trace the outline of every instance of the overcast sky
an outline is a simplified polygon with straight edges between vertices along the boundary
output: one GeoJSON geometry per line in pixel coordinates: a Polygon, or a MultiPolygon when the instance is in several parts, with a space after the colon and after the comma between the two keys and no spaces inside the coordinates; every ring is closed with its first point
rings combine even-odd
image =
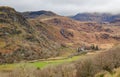
{"type": "Polygon", "coordinates": [[[52,11],[61,15],[73,15],[77,13],[88,12],[105,12],[116,13],[120,13],[120,0],[0,0],[0,6],[10,6],[16,9],[16,10],[21,12],[26,11],[32,11],[47,10],[52,11]]]}

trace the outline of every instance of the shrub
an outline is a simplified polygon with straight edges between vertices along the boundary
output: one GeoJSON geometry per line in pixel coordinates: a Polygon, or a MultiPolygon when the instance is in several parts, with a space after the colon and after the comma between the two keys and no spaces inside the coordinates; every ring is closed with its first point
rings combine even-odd
{"type": "MultiPolygon", "coordinates": [[[[87,57],[78,61],[70,63],[59,65],[55,67],[51,66],[43,69],[32,68],[30,67],[28,68],[24,67],[24,66],[17,69],[10,73],[5,77],[109,77],[110,75],[105,75],[106,72],[110,73],[111,75],[114,74],[114,73],[113,69],[116,68],[120,67],[120,46],[118,46],[114,48],[104,52],[102,52],[96,55],[91,57],[87,57]],[[99,72],[103,72],[104,73],[99,73],[99,72]]],[[[118,75],[118,73],[116,77],[120,77],[118,75]]],[[[3,75],[2,77],[4,77],[3,75]]]]}

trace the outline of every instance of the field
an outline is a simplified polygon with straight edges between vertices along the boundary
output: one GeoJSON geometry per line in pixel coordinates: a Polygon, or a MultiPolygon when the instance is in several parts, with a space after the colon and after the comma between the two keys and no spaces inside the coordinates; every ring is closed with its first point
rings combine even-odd
{"type": "Polygon", "coordinates": [[[16,68],[16,67],[25,66],[30,66],[38,68],[42,68],[40,69],[53,65],[51,66],[60,64],[64,63],[66,63],[70,62],[75,61],[83,57],[85,55],[81,55],[79,56],[75,56],[70,58],[66,58],[56,59],[57,60],[50,59],[45,61],[41,61],[29,62],[25,62],[27,63],[23,62],[19,63],[9,64],[0,65],[0,71],[10,71],[16,68]]]}

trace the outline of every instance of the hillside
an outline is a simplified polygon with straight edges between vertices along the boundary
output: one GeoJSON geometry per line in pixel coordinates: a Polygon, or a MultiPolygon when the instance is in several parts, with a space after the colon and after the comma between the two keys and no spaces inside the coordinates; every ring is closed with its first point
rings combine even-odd
{"type": "MultiPolygon", "coordinates": [[[[67,46],[77,46],[77,47],[83,44],[87,44],[91,45],[92,43],[99,44],[113,44],[118,43],[118,42],[120,39],[120,31],[117,29],[120,27],[115,25],[117,24],[112,22],[112,21],[116,21],[116,18],[120,16],[113,16],[112,14],[102,13],[104,14],[96,13],[91,14],[89,13],[85,13],[76,15],[76,17],[81,18],[83,20],[84,18],[81,17],[81,16],[85,17],[89,17],[93,19],[92,21],[88,22],[89,20],[81,21],[77,21],[64,16],[60,16],[52,12],[51,13],[55,15],[47,15],[46,12],[48,11],[43,12],[42,11],[39,11],[39,13],[37,12],[29,12],[32,13],[33,13],[37,15],[38,16],[34,18],[30,18],[31,15],[29,14],[29,18],[30,24],[32,21],[32,24],[37,24],[41,23],[45,24],[44,26],[44,30],[48,30],[48,35],[46,32],[48,39],[51,34],[53,38],[50,39],[53,40],[61,44],[63,44],[67,46]],[[96,17],[97,19],[97,21],[108,22],[108,21],[111,23],[100,23],[96,22],[96,17]],[[39,14],[41,12],[43,13],[41,14],[43,15],[39,14]]],[[[28,16],[23,13],[21,13],[25,16],[28,16]]],[[[85,18],[86,19],[88,19],[89,18],[85,18]]],[[[40,29],[39,27],[38,29],[40,29]]]]}
{"type": "MultiPolygon", "coordinates": [[[[54,51],[56,50],[55,49],[60,46],[59,45],[53,41],[48,39],[47,36],[42,33],[40,32],[42,31],[37,31],[35,26],[30,24],[20,13],[16,12],[13,8],[7,7],[0,7],[0,63],[13,62],[23,60],[30,60],[34,59],[45,58],[55,56],[59,53],[54,51]]],[[[44,26],[44,24],[40,24],[39,26],[44,26]]]]}
{"type": "Polygon", "coordinates": [[[49,30],[55,35],[57,35],[54,37],[58,38],[56,40],[61,42],[59,43],[62,43],[66,45],[75,46],[79,46],[83,44],[90,45],[94,43],[97,44],[101,45],[102,44],[112,44],[119,43],[120,37],[120,33],[119,29],[120,27],[118,26],[113,25],[115,24],[101,24],[94,22],[82,22],[76,21],[72,19],[66,17],[60,16],[54,16],[56,17],[46,18],[41,18],[43,19],[38,18],[34,19],[40,22],[42,22],[46,24],[50,27],[52,27],[55,29],[49,30]]]}

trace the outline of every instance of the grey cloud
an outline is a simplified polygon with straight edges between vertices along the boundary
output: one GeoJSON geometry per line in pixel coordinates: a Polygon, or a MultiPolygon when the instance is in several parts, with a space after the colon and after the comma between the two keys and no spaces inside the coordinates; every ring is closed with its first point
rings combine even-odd
{"type": "Polygon", "coordinates": [[[3,6],[5,5],[8,6],[15,8],[18,11],[28,11],[43,10],[50,10],[59,14],[64,15],[71,15],[75,14],[79,12],[104,12],[119,13],[120,11],[119,9],[120,5],[120,0],[0,0],[0,5],[3,6]]]}

